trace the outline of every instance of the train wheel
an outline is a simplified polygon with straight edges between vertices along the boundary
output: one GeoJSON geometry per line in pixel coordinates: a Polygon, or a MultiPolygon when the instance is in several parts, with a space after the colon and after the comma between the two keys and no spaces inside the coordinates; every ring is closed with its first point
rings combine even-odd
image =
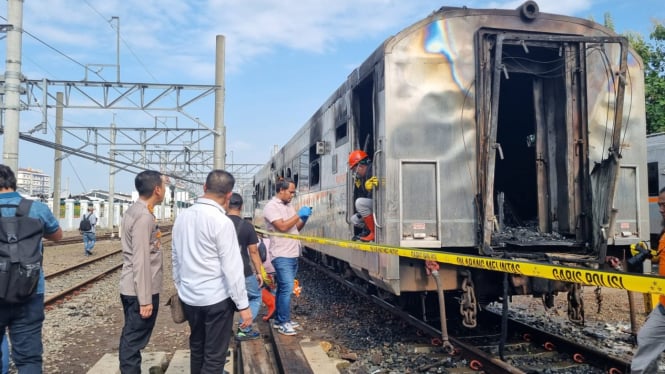
{"type": "Polygon", "coordinates": [[[545,350],[549,351],[553,351],[555,349],[555,345],[553,343],[549,342],[545,342],[543,346],[545,350]]]}
{"type": "Polygon", "coordinates": [[[585,359],[583,355],[579,353],[575,353],[573,356],[573,360],[577,363],[581,363],[580,364],[585,362],[585,359]]]}

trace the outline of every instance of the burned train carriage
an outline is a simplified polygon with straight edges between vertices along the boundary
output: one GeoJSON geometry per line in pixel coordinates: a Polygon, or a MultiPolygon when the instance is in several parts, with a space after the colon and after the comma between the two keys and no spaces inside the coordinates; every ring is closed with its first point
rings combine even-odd
{"type": "MultiPolygon", "coordinates": [[[[388,245],[589,266],[603,266],[606,255],[649,237],[645,150],[645,112],[642,62],[625,40],[603,26],[587,20],[539,12],[536,2],[529,1],[516,10],[444,8],[389,38],[368,57],[254,178],[257,201],[270,199],[276,177],[290,177],[298,183],[295,205],[311,205],[314,212],[303,234],[348,240],[353,234],[353,177],[345,162],[351,150],[362,149],[372,157],[374,174],[381,180],[373,199],[377,242],[388,245]]],[[[361,278],[396,296],[437,289],[420,260],[307,243],[324,262],[361,278]]],[[[441,265],[444,290],[459,290],[473,281],[478,302],[490,302],[501,294],[502,273],[441,265]]],[[[548,296],[571,285],[549,281],[528,279],[512,274],[510,292],[548,296]]]]}

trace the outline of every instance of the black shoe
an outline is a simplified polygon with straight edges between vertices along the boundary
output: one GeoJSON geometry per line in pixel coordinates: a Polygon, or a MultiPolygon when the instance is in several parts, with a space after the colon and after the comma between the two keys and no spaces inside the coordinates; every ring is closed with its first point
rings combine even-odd
{"type": "Polygon", "coordinates": [[[362,237],[365,237],[369,235],[370,233],[370,232],[367,228],[363,228],[363,229],[360,233],[353,236],[351,240],[354,241],[364,241],[360,238],[362,237]]]}

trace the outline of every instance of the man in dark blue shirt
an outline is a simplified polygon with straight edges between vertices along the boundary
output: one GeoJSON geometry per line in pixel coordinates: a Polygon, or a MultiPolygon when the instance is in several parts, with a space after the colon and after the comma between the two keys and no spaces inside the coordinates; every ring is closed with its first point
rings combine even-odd
{"type": "MultiPolygon", "coordinates": [[[[42,338],[42,327],[45,316],[44,309],[44,297],[45,287],[44,274],[42,268],[36,294],[26,302],[19,304],[0,304],[0,333],[4,335],[7,326],[9,327],[12,350],[12,357],[16,367],[20,373],[42,373],[42,355],[43,351],[42,338]]],[[[56,218],[45,204],[33,200],[28,216],[41,220],[44,228],[44,238],[56,241],[62,239],[62,231],[56,218]]],[[[9,167],[0,164],[0,205],[18,205],[22,198],[16,191],[16,178],[14,173],[9,167]]],[[[15,216],[15,208],[1,208],[1,216],[15,216]]]]}

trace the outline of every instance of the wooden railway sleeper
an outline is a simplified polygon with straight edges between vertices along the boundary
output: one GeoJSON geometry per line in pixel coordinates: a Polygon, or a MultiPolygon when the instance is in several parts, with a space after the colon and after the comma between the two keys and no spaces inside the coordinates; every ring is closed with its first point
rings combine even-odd
{"type": "Polygon", "coordinates": [[[440,317],[441,331],[441,344],[444,351],[450,354],[454,354],[455,350],[454,346],[450,343],[447,328],[447,324],[445,306],[445,301],[444,294],[438,270],[439,270],[439,264],[434,261],[426,261],[426,268],[427,272],[431,274],[434,278],[436,283],[438,296],[440,317]]]}

